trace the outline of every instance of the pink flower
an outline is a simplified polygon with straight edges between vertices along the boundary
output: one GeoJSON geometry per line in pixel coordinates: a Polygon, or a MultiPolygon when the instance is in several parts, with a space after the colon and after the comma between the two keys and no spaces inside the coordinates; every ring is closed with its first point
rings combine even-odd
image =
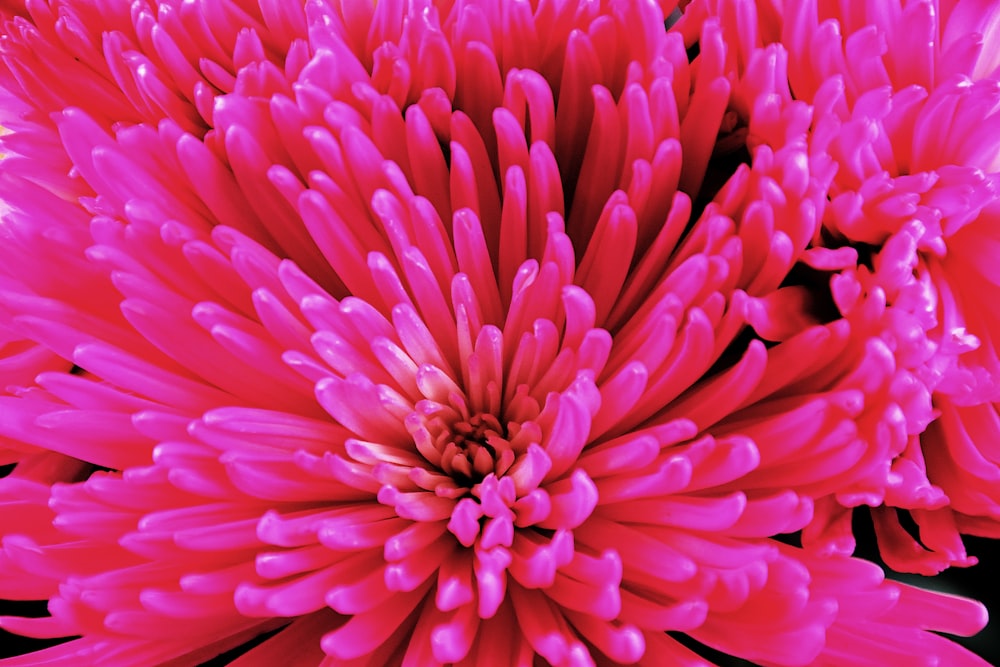
{"type": "Polygon", "coordinates": [[[21,364],[0,404],[0,433],[19,463],[0,483],[0,598],[49,600],[49,617],[0,617],[0,627],[32,637],[80,637],[0,664],[193,665],[271,632],[233,664],[530,664],[705,664],[686,639],[765,665],[985,664],[933,631],[972,635],[986,623],[982,605],[888,581],[878,566],[848,556],[839,500],[876,497],[903,458],[919,468],[896,493],[937,501],[911,437],[933,418],[906,384],[938,360],[887,338],[907,307],[919,321],[921,272],[896,282],[887,308],[888,269],[857,270],[852,248],[824,248],[839,153],[823,141],[813,102],[793,98],[784,47],[764,40],[781,13],[738,2],[737,22],[695,6],[672,33],[661,29],[670,3],[463,2],[287,3],[184,2],[149,6],[67,0],[29,3],[4,25],[0,85],[11,94],[0,174],[4,201],[0,325],[6,339],[47,352],[21,364]],[[829,295],[795,272],[841,270],[829,295]],[[799,548],[778,537],[802,530],[821,547],[799,548]],[[823,298],[832,298],[844,317],[823,314],[823,298]],[[687,61],[693,35],[701,54],[687,61]]]}
{"type": "MultiPolygon", "coordinates": [[[[1000,330],[983,303],[992,303],[995,279],[990,261],[996,216],[1000,90],[996,70],[996,6],[966,0],[955,3],[789,3],[781,10],[761,12],[759,25],[748,27],[747,14],[700,2],[690,6],[686,20],[718,14],[727,34],[760,34],[759,41],[780,40],[789,51],[789,82],[794,99],[811,103],[814,120],[805,142],[814,167],[833,165],[821,227],[803,261],[815,269],[834,273],[831,293],[839,311],[867,336],[875,336],[890,350],[895,368],[882,428],[892,428],[902,417],[905,433],[890,447],[888,460],[861,484],[841,489],[829,511],[844,516],[853,505],[884,506],[873,514],[884,559],[894,569],[931,574],[951,565],[973,565],[962,544],[959,532],[995,536],[1000,497],[995,490],[998,460],[990,445],[1000,434],[995,422],[999,363],[994,349],[1000,330]],[[908,510],[922,530],[920,542],[907,535],[892,508],[908,510]]],[[[806,532],[818,542],[839,543],[839,531],[823,537],[825,529],[839,522],[820,521],[806,532]]]]}

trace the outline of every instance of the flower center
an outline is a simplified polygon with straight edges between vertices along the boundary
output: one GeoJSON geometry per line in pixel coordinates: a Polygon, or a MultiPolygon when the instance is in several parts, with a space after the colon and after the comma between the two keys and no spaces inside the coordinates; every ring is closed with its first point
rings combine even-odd
{"type": "Polygon", "coordinates": [[[439,465],[442,471],[451,476],[459,485],[472,487],[491,473],[500,476],[509,469],[515,458],[515,454],[507,437],[507,431],[494,414],[477,414],[466,418],[461,418],[439,431],[436,443],[441,456],[439,465]]]}

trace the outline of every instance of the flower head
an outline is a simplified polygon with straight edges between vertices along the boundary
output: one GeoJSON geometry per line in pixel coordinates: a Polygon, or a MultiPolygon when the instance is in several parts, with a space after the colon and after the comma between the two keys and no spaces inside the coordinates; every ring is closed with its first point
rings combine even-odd
{"type": "MultiPolygon", "coordinates": [[[[282,3],[192,2],[126,6],[59,0],[29,3],[5,23],[0,83],[13,97],[0,176],[5,202],[0,328],[39,358],[5,355],[18,370],[0,404],[0,431],[18,465],[1,482],[0,598],[49,599],[49,617],[0,617],[8,630],[37,637],[80,637],[4,664],[194,664],[271,632],[240,660],[305,664],[526,664],[702,664],[679,636],[766,665],[881,664],[918,660],[982,664],[932,631],[974,634],[986,620],[980,604],[897,584],[829,539],[845,505],[915,497],[938,509],[941,491],[924,480],[917,437],[934,417],[910,379],[962,370],[899,332],[933,330],[916,226],[887,226],[881,238],[853,238],[827,196],[854,187],[833,145],[773,29],[782,13],[740,1],[735,17],[696,2],[671,32],[662,30],[667,2],[474,2],[282,3]],[[873,272],[850,266],[852,243],[886,243],[873,272]],[[802,269],[840,272],[826,295],[801,278],[802,269]],[[803,530],[806,549],[773,538],[803,530]],[[836,231],[848,240],[833,249],[820,242],[836,231]],[[912,473],[895,491],[886,480],[912,473]]],[[[983,211],[990,164],[976,164],[983,211]]],[[[980,161],[973,136],[953,156],[980,161]]],[[[974,92],[967,113],[979,118],[986,103],[974,92]]]]}
{"type": "MultiPolygon", "coordinates": [[[[988,264],[997,194],[997,82],[993,54],[995,7],[967,2],[862,3],[857,8],[840,3],[813,2],[789,4],[776,14],[762,15],[759,34],[781,41],[789,50],[788,80],[793,98],[812,104],[814,122],[806,140],[811,161],[833,166],[821,228],[804,259],[809,266],[831,275],[831,294],[839,312],[867,336],[875,336],[888,347],[894,368],[888,396],[896,407],[886,413],[883,429],[902,418],[902,433],[889,450],[889,460],[861,486],[839,491],[839,512],[856,505],[887,506],[873,512],[884,560],[896,569],[931,574],[951,565],[971,565],[958,533],[995,534],[996,501],[989,482],[997,462],[988,445],[997,435],[992,427],[965,425],[959,405],[992,412],[997,390],[996,326],[980,305],[993,288],[988,264]],[[895,508],[908,510],[921,528],[920,542],[909,536],[899,523],[895,508]],[[975,502],[951,500],[967,497],[969,487],[983,489],[975,502]],[[975,441],[965,435],[968,428],[977,429],[975,441]]],[[[818,536],[828,524],[822,522],[806,532],[818,536]]],[[[704,2],[697,15],[715,12],[704,2]]]]}

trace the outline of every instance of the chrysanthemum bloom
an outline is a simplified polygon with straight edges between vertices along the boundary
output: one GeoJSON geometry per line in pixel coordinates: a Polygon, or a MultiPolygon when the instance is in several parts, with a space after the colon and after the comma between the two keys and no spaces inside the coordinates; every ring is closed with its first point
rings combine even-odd
{"type": "Polygon", "coordinates": [[[769,6],[750,30],[754,14],[731,9],[734,3],[694,2],[686,19],[718,15],[727,34],[756,33],[759,43],[780,40],[789,51],[791,97],[812,104],[814,122],[807,140],[810,161],[835,165],[820,233],[813,240],[814,268],[833,273],[832,295],[840,312],[854,323],[857,334],[878,338],[891,353],[894,377],[888,397],[898,410],[884,425],[898,431],[891,457],[862,483],[818,504],[817,518],[805,536],[826,549],[852,550],[848,507],[871,504],[883,557],[892,568],[931,575],[949,566],[976,563],[965,552],[959,532],[1000,537],[1000,457],[992,450],[1000,435],[997,341],[1000,337],[1000,322],[989,306],[999,297],[994,265],[1000,181],[1000,92],[996,3],[967,0],[960,2],[788,2],[781,11],[769,6]],[[907,510],[921,530],[919,543],[901,527],[896,508],[907,510]]]}
{"type": "Polygon", "coordinates": [[[4,25],[2,85],[12,94],[2,172],[4,200],[0,321],[8,338],[40,346],[72,369],[46,368],[0,397],[0,432],[20,462],[0,484],[0,598],[49,600],[48,618],[0,618],[6,629],[33,637],[79,637],[3,664],[193,664],[271,632],[233,664],[705,664],[676,634],[764,665],[985,664],[933,631],[972,634],[985,623],[981,605],[887,581],[872,563],[772,539],[815,523],[815,504],[865,484],[896,457],[900,433],[883,428],[897,412],[894,353],[863,317],[819,318],[793,266],[832,261],[818,247],[833,162],[809,155],[812,108],[789,94],[783,47],[725,35],[723,21],[703,17],[695,28],[700,52],[689,64],[683,33],[663,31],[663,7],[650,2],[307,2],[118,4],[69,0],[30,3],[4,25]],[[733,173],[711,159],[745,147],[750,161],[733,173]]]}

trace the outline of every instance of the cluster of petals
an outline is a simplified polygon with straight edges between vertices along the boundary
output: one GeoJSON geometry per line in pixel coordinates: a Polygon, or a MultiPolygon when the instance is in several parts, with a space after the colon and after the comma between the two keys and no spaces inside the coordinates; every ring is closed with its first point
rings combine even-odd
{"type": "MultiPolygon", "coordinates": [[[[932,575],[949,566],[975,564],[962,545],[960,533],[1000,537],[1000,457],[992,450],[999,436],[1000,321],[988,306],[998,297],[995,263],[1000,187],[1000,75],[997,44],[998,7],[989,2],[827,2],[812,0],[761,14],[755,29],[760,44],[777,39],[788,52],[788,80],[793,99],[809,103],[812,112],[807,151],[813,168],[831,171],[821,227],[804,262],[826,275],[837,313],[854,323],[859,342],[871,337],[880,341],[894,370],[889,397],[896,408],[883,425],[897,433],[889,459],[862,484],[822,503],[824,519],[806,533],[831,548],[843,540],[852,506],[871,506],[883,559],[896,570],[932,575]],[[898,511],[906,511],[919,527],[919,541],[903,528],[898,511]]],[[[731,11],[728,3],[696,3],[699,18],[716,16],[734,32],[747,34],[751,15],[731,11]]]]}
{"type": "Polygon", "coordinates": [[[1000,287],[990,262],[997,207],[995,24],[976,2],[809,2],[573,0],[175,1],[32,0],[0,3],[0,122],[5,128],[0,175],[0,467],[0,600],[48,600],[46,617],[0,616],[0,628],[22,636],[67,640],[0,665],[194,665],[235,649],[234,665],[708,664],[703,647],[763,665],[986,664],[939,633],[974,635],[986,622],[981,604],[888,580],[878,565],[852,557],[851,508],[871,505],[886,563],[900,570],[932,571],[969,563],[959,533],[997,534],[1000,469],[986,451],[1000,436],[996,315],[979,306],[1000,287]],[[919,544],[901,528],[896,509],[909,510],[922,530],[919,544]]]}

